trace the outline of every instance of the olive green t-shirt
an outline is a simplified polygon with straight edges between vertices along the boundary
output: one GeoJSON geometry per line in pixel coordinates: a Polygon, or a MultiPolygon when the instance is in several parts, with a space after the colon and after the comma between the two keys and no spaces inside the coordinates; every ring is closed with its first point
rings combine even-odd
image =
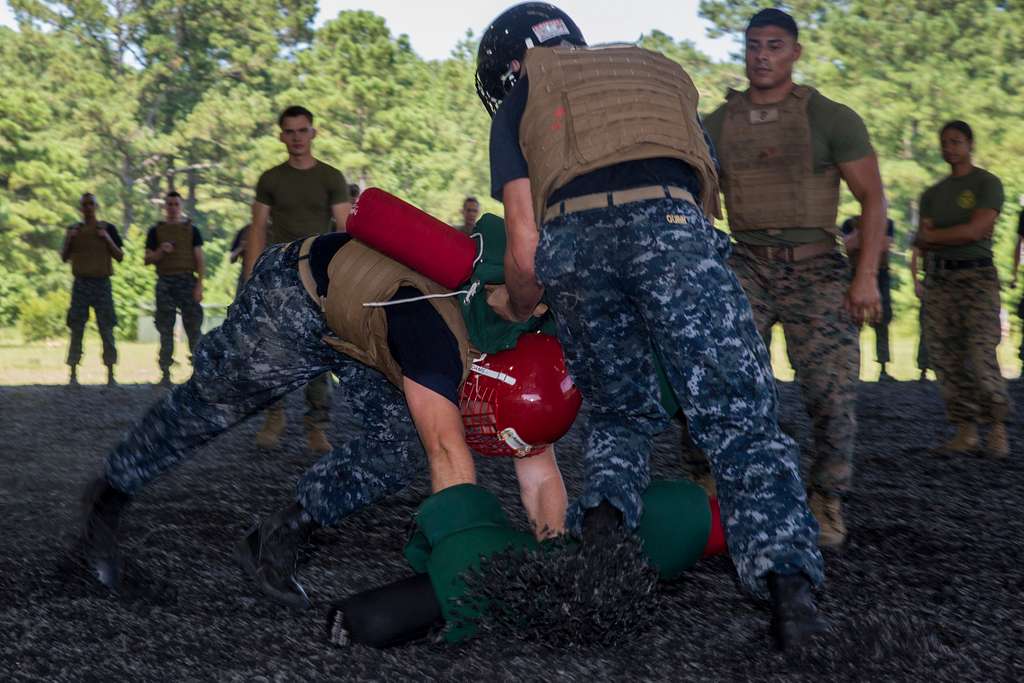
{"type": "MultiPolygon", "coordinates": [[[[821,173],[831,166],[858,160],[873,154],[868,132],[862,118],[849,107],[829,99],[815,90],[808,103],[808,117],[812,140],[813,169],[817,173],[821,173]]],[[[787,246],[817,242],[832,238],[831,234],[819,229],[793,229],[780,226],[777,230],[751,230],[733,234],[734,238],[746,244],[772,246],[787,246]]],[[[714,112],[704,119],[704,125],[716,147],[721,155],[721,137],[725,116],[726,103],[722,103],[714,112]]]]}
{"type": "Polygon", "coordinates": [[[316,165],[308,169],[297,169],[286,162],[265,172],[260,176],[256,190],[256,201],[271,207],[270,214],[271,223],[268,229],[268,244],[287,242],[327,232],[330,228],[332,206],[350,201],[348,185],[342,172],[318,160],[316,165]]]}
{"type": "MultiPolygon", "coordinates": [[[[976,168],[965,176],[957,177],[950,176],[925,191],[920,199],[920,218],[930,218],[936,228],[940,229],[968,223],[975,209],[993,209],[1000,212],[1004,201],[1003,187],[999,177],[981,168],[976,168]]],[[[964,260],[992,257],[992,238],[961,245],[944,246],[930,251],[939,259],[964,260]]]]}

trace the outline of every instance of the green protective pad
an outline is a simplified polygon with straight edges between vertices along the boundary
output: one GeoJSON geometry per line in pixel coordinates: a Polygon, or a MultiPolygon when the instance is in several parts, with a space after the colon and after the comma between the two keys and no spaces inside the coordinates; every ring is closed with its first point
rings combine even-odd
{"type": "Polygon", "coordinates": [[[637,531],[638,537],[642,540],[645,553],[658,571],[661,579],[672,579],[691,567],[701,558],[711,530],[711,513],[707,495],[701,487],[689,480],[663,480],[653,482],[642,496],[644,508],[637,531]]]}
{"type": "Polygon", "coordinates": [[[445,637],[452,642],[471,636],[476,628],[468,621],[476,615],[470,610],[457,608],[451,600],[464,594],[465,585],[459,576],[471,568],[478,568],[482,558],[512,547],[536,548],[537,544],[533,536],[514,529],[496,497],[485,489],[473,484],[461,484],[443,490],[429,497],[420,507],[416,516],[417,526],[423,537],[419,544],[427,548],[426,570],[430,577],[443,614],[450,625],[445,637]]]}
{"type": "Polygon", "coordinates": [[[420,530],[416,529],[406,544],[403,550],[403,554],[412,569],[419,574],[427,572],[427,565],[431,552],[431,546],[424,533],[420,530]]]}
{"type": "Polygon", "coordinates": [[[416,514],[416,525],[424,535],[430,547],[435,547],[446,537],[464,530],[483,526],[510,527],[511,525],[497,498],[483,487],[473,484],[461,484],[444,489],[428,497],[420,506],[416,514]]]}
{"type": "Polygon", "coordinates": [[[480,611],[474,606],[454,604],[454,599],[463,596],[466,586],[461,576],[470,569],[478,569],[483,559],[510,549],[535,549],[539,546],[532,535],[512,528],[487,525],[476,528],[466,529],[446,537],[434,545],[427,564],[427,570],[443,614],[448,626],[445,636],[449,642],[458,642],[473,635],[476,629],[473,621],[480,611]]]}
{"type": "Polygon", "coordinates": [[[479,282],[479,290],[467,304],[463,297],[458,298],[472,345],[482,352],[492,354],[514,347],[521,334],[541,330],[553,335],[554,324],[550,313],[518,323],[509,322],[500,317],[487,305],[484,284],[504,284],[504,256],[506,244],[506,235],[504,219],[489,213],[483,215],[476,224],[474,235],[478,235],[483,244],[481,259],[474,268],[469,285],[479,282]]]}

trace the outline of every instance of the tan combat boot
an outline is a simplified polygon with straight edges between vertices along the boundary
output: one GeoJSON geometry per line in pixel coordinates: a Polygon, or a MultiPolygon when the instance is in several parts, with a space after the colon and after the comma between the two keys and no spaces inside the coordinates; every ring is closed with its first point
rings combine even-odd
{"type": "Polygon", "coordinates": [[[332,448],[332,444],[330,443],[322,429],[318,426],[313,424],[307,419],[305,422],[309,449],[313,452],[322,454],[329,452],[332,448]]]}
{"type": "Polygon", "coordinates": [[[824,494],[817,492],[812,492],[809,497],[809,506],[819,524],[820,529],[819,540],[819,547],[838,548],[846,541],[847,529],[843,518],[841,499],[837,496],[824,494]]]}
{"type": "Polygon", "coordinates": [[[255,437],[255,442],[257,446],[263,449],[273,449],[277,447],[279,443],[280,437],[284,430],[286,423],[286,418],[284,409],[281,405],[267,409],[264,425],[255,437]]]}
{"type": "Polygon", "coordinates": [[[977,425],[974,423],[961,423],[957,425],[957,431],[953,438],[942,446],[939,450],[944,453],[962,453],[971,452],[977,450],[979,445],[979,439],[977,425]]]}
{"type": "Polygon", "coordinates": [[[987,440],[986,445],[989,455],[998,458],[1007,458],[1009,455],[1009,448],[1007,431],[1004,423],[999,422],[992,424],[987,440]]]}

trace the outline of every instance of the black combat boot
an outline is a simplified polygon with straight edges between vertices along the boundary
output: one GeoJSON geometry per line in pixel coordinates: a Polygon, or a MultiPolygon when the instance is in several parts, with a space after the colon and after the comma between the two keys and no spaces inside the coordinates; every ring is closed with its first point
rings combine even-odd
{"type": "Polygon", "coordinates": [[[789,574],[780,574],[772,572],[767,576],[771,607],[771,622],[770,631],[778,649],[788,652],[795,652],[807,646],[813,636],[819,635],[828,631],[828,623],[819,616],[813,599],[810,580],[803,573],[789,574]]]}
{"type": "Polygon", "coordinates": [[[77,367],[73,365],[70,368],[70,375],[69,379],[68,386],[76,388],[80,386],[77,374],[77,367]]]}
{"type": "Polygon", "coordinates": [[[623,534],[623,514],[609,502],[605,499],[597,507],[588,509],[583,513],[582,530],[582,542],[588,544],[608,542],[623,534]]]}
{"type": "Polygon", "coordinates": [[[115,378],[114,367],[115,366],[111,365],[107,367],[107,387],[117,387],[117,383],[115,378]]]}
{"type": "Polygon", "coordinates": [[[304,590],[295,577],[299,549],[319,525],[306,513],[298,503],[294,503],[252,529],[236,546],[236,558],[242,568],[257,584],[266,596],[283,605],[299,609],[308,609],[311,604],[304,590]]]}
{"type": "Polygon", "coordinates": [[[117,533],[121,515],[133,498],[111,486],[105,477],[100,477],[87,486],[82,499],[84,518],[84,526],[82,538],[82,552],[86,565],[103,585],[116,592],[121,588],[122,570],[121,558],[117,542],[117,533]]]}

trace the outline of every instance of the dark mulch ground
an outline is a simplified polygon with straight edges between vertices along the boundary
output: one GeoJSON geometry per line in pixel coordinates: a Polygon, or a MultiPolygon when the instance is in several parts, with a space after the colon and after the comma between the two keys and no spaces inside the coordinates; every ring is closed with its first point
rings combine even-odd
{"type": "MultiPolygon", "coordinates": [[[[230,559],[232,545],[251,523],[283,506],[310,458],[302,451],[298,396],[290,400],[292,445],[270,455],[250,448],[258,424],[254,419],[213,443],[191,462],[153,484],[134,504],[125,526],[127,550],[143,571],[172,580],[173,590],[156,599],[121,602],[83,583],[64,561],[76,527],[79,488],[96,469],[103,454],[159,394],[149,386],[69,391],[61,387],[0,387],[0,680],[284,680],[433,678],[447,679],[850,680],[1021,680],[1024,676],[1024,428],[1019,420],[1010,426],[1016,449],[1009,462],[932,456],[926,450],[946,433],[936,389],[933,384],[863,384],[859,404],[861,431],[857,492],[849,503],[850,543],[842,555],[828,554],[828,583],[819,603],[834,625],[834,632],[799,661],[771,652],[766,638],[767,611],[739,594],[727,558],[703,562],[685,580],[662,588],[663,608],[645,632],[621,634],[620,645],[553,651],[542,644],[486,637],[457,648],[429,642],[384,652],[358,647],[342,650],[323,645],[321,630],[330,599],[407,575],[400,554],[410,516],[425,490],[425,482],[318,535],[300,573],[318,606],[308,613],[294,613],[260,601],[230,559]]],[[[508,462],[481,462],[481,483],[502,493],[507,510],[519,509],[508,462]]],[[[783,385],[784,417],[806,448],[808,426],[791,385],[783,385]]],[[[576,432],[559,449],[571,496],[578,487],[579,438],[576,432]]],[[[674,476],[677,429],[659,439],[657,472],[674,476]]],[[[348,427],[344,408],[338,405],[335,439],[348,427]]],[[[1017,404],[1024,407],[1024,384],[1014,384],[1017,404]]]]}

